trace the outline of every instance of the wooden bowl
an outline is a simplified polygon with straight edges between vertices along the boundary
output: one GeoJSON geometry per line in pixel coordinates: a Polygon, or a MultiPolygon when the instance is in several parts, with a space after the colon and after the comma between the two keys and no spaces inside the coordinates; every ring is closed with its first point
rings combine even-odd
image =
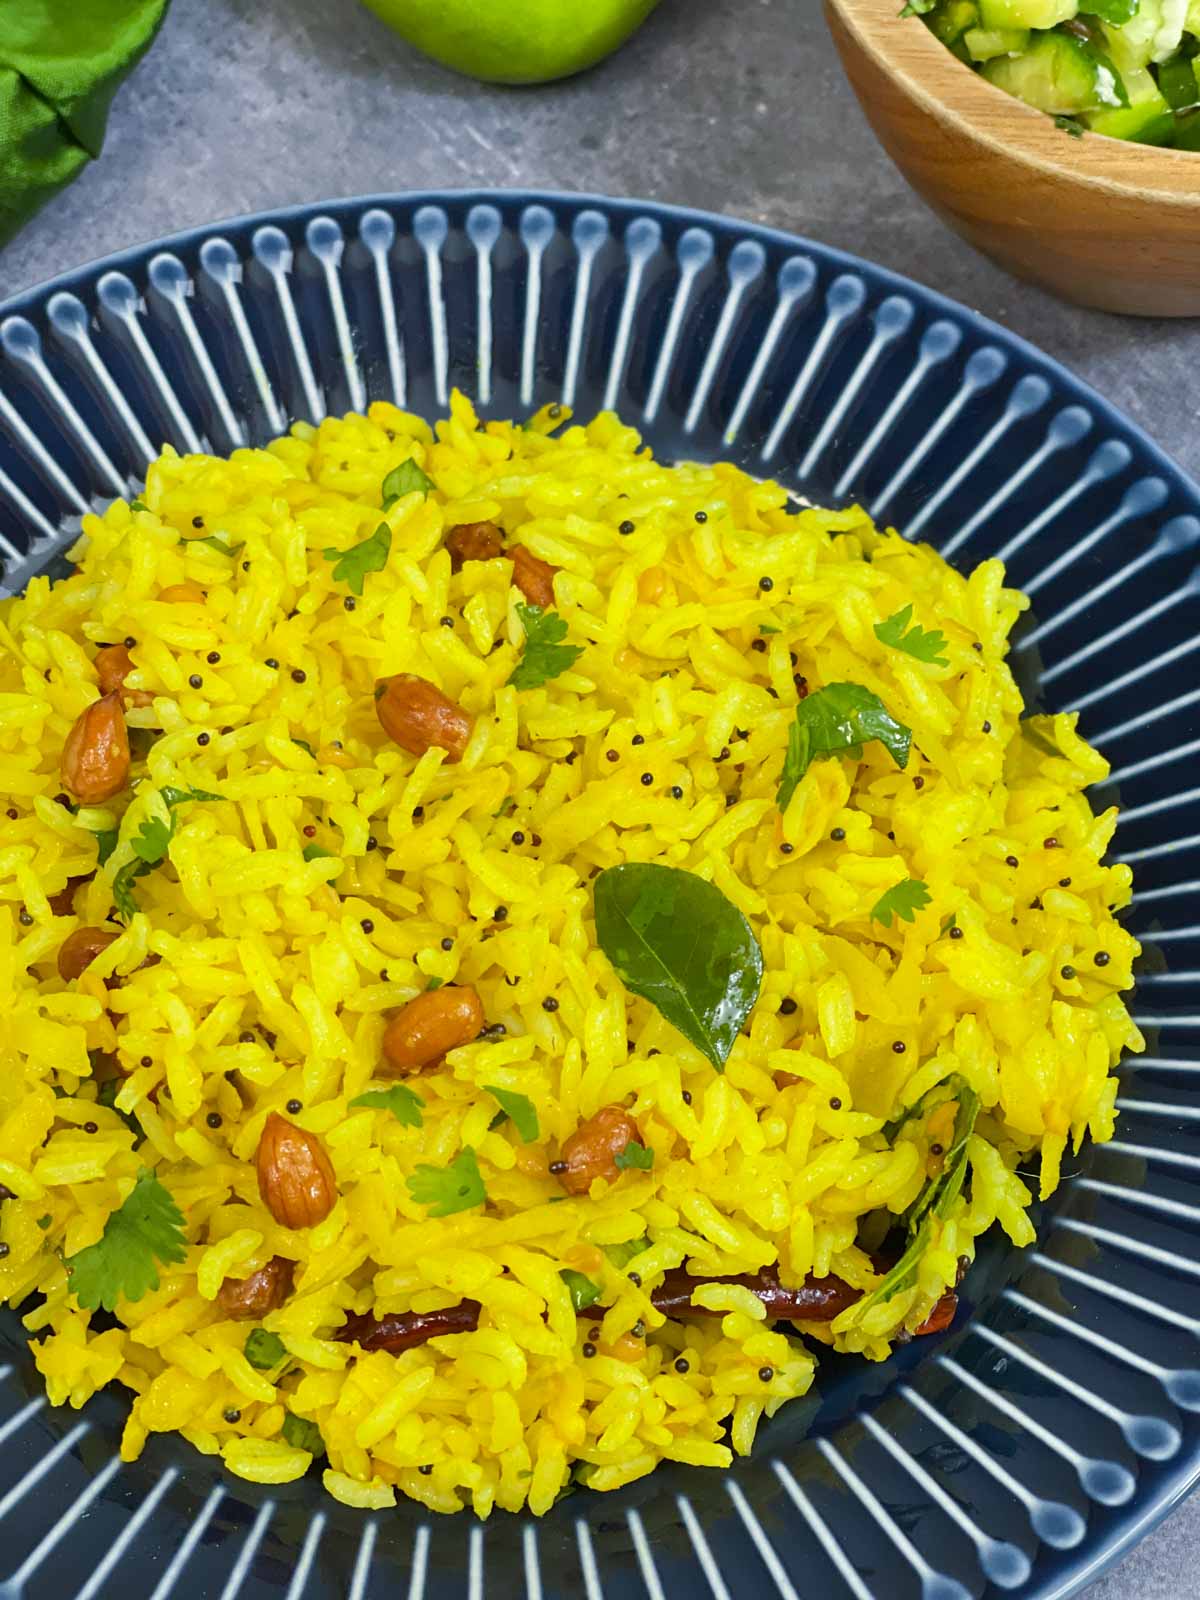
{"type": "Polygon", "coordinates": [[[917,17],[901,18],[899,0],[825,0],[827,18],[850,83],[877,136],[906,179],[952,228],[1008,269],[1080,305],[1142,316],[1200,316],[1200,154],[1142,146],[1091,134],[1073,138],[1050,118],[995,88],[956,58],[917,17]]]}

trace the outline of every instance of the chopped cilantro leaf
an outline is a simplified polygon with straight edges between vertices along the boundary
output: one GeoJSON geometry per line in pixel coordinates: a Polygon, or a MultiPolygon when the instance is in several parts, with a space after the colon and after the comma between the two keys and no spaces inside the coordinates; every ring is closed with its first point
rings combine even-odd
{"type": "Polygon", "coordinates": [[[952,929],[957,926],[957,920],[955,912],[951,914],[943,920],[939,932],[939,936],[944,936],[952,929]]]}
{"type": "Polygon", "coordinates": [[[136,859],[122,866],[115,875],[112,884],[112,894],[114,907],[123,920],[128,923],[137,913],[137,903],[132,896],[132,886],[136,879],[146,874],[151,869],[147,863],[136,859]]]}
{"type": "Polygon", "coordinates": [[[287,1351],[281,1339],[276,1335],[261,1328],[255,1328],[248,1335],[245,1341],[243,1354],[250,1366],[260,1371],[267,1371],[278,1365],[287,1355],[287,1351]]]}
{"type": "Polygon", "coordinates": [[[594,1304],[600,1296],[601,1289],[592,1279],[581,1273],[572,1269],[560,1269],[559,1273],[570,1294],[573,1308],[577,1314],[594,1304]]]}
{"type": "Polygon", "coordinates": [[[385,1089],[370,1090],[349,1102],[350,1108],[359,1107],[390,1111],[401,1124],[414,1127],[422,1126],[424,1100],[404,1084],[396,1083],[385,1089]]]}
{"type": "Polygon", "coordinates": [[[145,511],[149,509],[141,499],[135,499],[129,503],[129,507],[132,512],[145,511]]]}
{"type": "Polygon", "coordinates": [[[636,1140],[631,1140],[614,1157],[614,1164],[620,1170],[635,1168],[648,1171],[653,1167],[655,1156],[654,1149],[646,1147],[636,1140]]]}
{"type": "Polygon", "coordinates": [[[927,631],[915,624],[910,629],[913,609],[911,602],[874,627],[875,637],[888,647],[900,650],[926,663],[944,667],[951,663],[942,653],[947,647],[947,641],[943,633],[937,630],[927,631]]]}
{"type": "Polygon", "coordinates": [[[165,786],[160,792],[161,796],[168,807],[172,808],[182,803],[190,801],[221,801],[224,797],[214,793],[193,788],[189,789],[183,789],[172,786],[165,786]]]}
{"type": "Polygon", "coordinates": [[[391,548],[391,531],[386,523],[381,523],[372,534],[344,551],[331,546],[323,551],[325,558],[336,563],[332,575],[335,581],[345,581],[353,594],[362,596],[365,575],[383,570],[386,566],[391,548]]]}
{"type": "Polygon", "coordinates": [[[523,655],[506,683],[519,689],[528,689],[538,687],[570,669],[583,653],[583,647],[562,644],[567,632],[567,623],[557,613],[519,603],[517,609],[525,634],[526,641],[523,655]]]}
{"type": "Polygon", "coordinates": [[[282,1438],[291,1446],[306,1451],[314,1457],[324,1456],[325,1447],[320,1430],[316,1423],[287,1412],[281,1430],[282,1438]]]}
{"type": "Polygon", "coordinates": [[[771,624],[759,623],[758,628],[759,634],[764,636],[777,634],[781,632],[780,628],[771,624]]]}
{"type": "MultiPolygon", "coordinates": [[[[114,877],[112,887],[113,902],[120,916],[127,922],[137,913],[137,905],[132,893],[132,886],[137,879],[145,875],[165,858],[176,828],[174,808],[187,801],[220,801],[223,797],[207,791],[166,786],[159,794],[167,808],[167,815],[152,814],[142,822],[135,836],[129,842],[135,857],[119,869],[114,877]]],[[[111,848],[99,858],[102,864],[111,853],[111,848]]]]}
{"type": "Polygon", "coordinates": [[[402,462],[385,477],[382,486],[383,507],[385,511],[401,497],[418,490],[426,495],[436,488],[436,484],[413,459],[409,458],[402,462]]]}
{"type": "Polygon", "coordinates": [[[429,978],[425,988],[425,992],[431,992],[443,986],[444,980],[436,975],[429,978]]]}
{"type": "Polygon", "coordinates": [[[302,852],[303,859],[307,862],[325,858],[336,858],[334,853],[314,843],[305,846],[302,852]]]}
{"type": "Polygon", "coordinates": [[[125,1203],[108,1217],[101,1239],[66,1260],[70,1280],[69,1287],[82,1308],[114,1311],[120,1298],[135,1302],[159,1287],[158,1266],[182,1262],[186,1257],[184,1219],[171,1195],[150,1170],[143,1169],[125,1203]]]}
{"type": "Polygon", "coordinates": [[[940,1172],[928,1182],[906,1215],[910,1241],[900,1258],[875,1288],[856,1305],[854,1312],[856,1318],[875,1305],[889,1300],[915,1283],[920,1260],[935,1240],[934,1217],[944,1222],[962,1190],[967,1168],[967,1144],[974,1127],[980,1104],[978,1095],[960,1080],[956,1118],[950,1147],[945,1155],[940,1172]]]}
{"type": "Polygon", "coordinates": [[[932,667],[949,667],[950,661],[942,652],[946,649],[946,635],[937,629],[925,630],[915,622],[909,627],[912,617],[912,605],[906,605],[882,622],[875,623],[875,639],[892,650],[901,650],[920,661],[928,661],[932,667]]]}
{"type": "Polygon", "coordinates": [[[314,750],[311,744],[306,740],[292,736],[291,741],[293,744],[303,749],[311,758],[316,759],[314,750]]]}
{"type": "Polygon", "coordinates": [[[856,683],[834,683],[814,692],[797,704],[776,799],[781,812],[786,809],[813,760],[842,754],[861,755],[861,746],[872,738],[883,743],[900,769],[907,767],[912,737],[910,729],[893,718],[880,698],[856,683]]]}
{"type": "Polygon", "coordinates": [[[893,917],[912,923],[916,912],[931,903],[931,897],[925,883],[920,880],[907,878],[890,887],[874,905],[870,914],[872,920],[878,921],[885,927],[891,927],[893,917]]]}
{"type": "Polygon", "coordinates": [[[444,1168],[419,1163],[406,1181],[412,1200],[427,1208],[429,1217],[440,1218],[485,1204],[487,1197],[486,1189],[479,1170],[474,1149],[466,1145],[458,1156],[444,1168]]]}
{"type": "Polygon", "coordinates": [[[97,866],[103,866],[107,861],[115,848],[119,835],[117,828],[99,830],[95,835],[97,843],[97,866]]]}
{"type": "Polygon", "coordinates": [[[522,1094],[493,1085],[484,1085],[485,1090],[494,1097],[502,1109],[512,1120],[523,1143],[533,1143],[539,1138],[539,1123],[537,1113],[532,1101],[522,1094]]]}
{"type": "Polygon", "coordinates": [[[136,834],[130,841],[130,846],[136,857],[151,867],[164,859],[175,829],[174,818],[169,813],[166,819],[154,814],[143,821],[136,834]]]}

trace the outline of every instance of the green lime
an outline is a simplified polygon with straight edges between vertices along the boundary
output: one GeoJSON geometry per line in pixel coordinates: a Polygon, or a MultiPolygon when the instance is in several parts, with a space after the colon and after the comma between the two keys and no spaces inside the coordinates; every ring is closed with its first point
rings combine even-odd
{"type": "Polygon", "coordinates": [[[487,81],[516,84],[545,82],[578,73],[607,56],[627,39],[653,10],[658,0],[364,0],[381,19],[427,55],[464,74],[487,81]]]}

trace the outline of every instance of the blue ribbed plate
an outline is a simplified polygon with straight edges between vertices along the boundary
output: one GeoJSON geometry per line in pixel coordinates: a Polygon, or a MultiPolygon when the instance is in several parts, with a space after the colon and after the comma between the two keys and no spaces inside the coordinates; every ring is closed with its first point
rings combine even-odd
{"type": "Polygon", "coordinates": [[[1114,764],[1095,801],[1123,804],[1116,851],[1138,874],[1131,927],[1154,938],[1142,963],[1137,1014],[1151,1047],[1125,1082],[1118,1139],[1074,1164],[1078,1173],[1041,1213],[1038,1246],[1022,1254],[990,1241],[966,1282],[964,1310],[948,1335],[916,1341],[882,1367],[823,1356],[817,1399],[796,1403],[761,1431],[753,1458],[723,1475],[669,1466],[616,1495],[571,1495],[544,1519],[430,1519],[412,1504],[376,1517],[328,1501],[316,1480],[264,1491],[237,1481],[175,1439],[157,1437],[133,1467],[115,1457],[124,1402],[103,1394],[81,1413],[49,1410],[14,1316],[0,1320],[0,1600],[383,1600],[553,1600],[846,1600],[1062,1600],[1138,1537],[1200,1477],[1200,929],[1193,907],[1200,888],[1200,568],[1200,493],[1131,423],[1033,348],[913,283],[797,237],[666,207],[527,193],[388,196],[294,210],[189,233],[88,267],[0,308],[0,541],[14,588],[63,549],[82,511],[135,490],[160,444],[222,452],[381,396],[433,416],[458,384],[489,414],[508,416],[563,399],[585,415],[613,405],[666,457],[729,457],[826,505],[852,500],[965,565],[999,554],[1035,604],[1013,656],[1026,693],[1049,709],[1082,708],[1082,730],[1114,764]]]}

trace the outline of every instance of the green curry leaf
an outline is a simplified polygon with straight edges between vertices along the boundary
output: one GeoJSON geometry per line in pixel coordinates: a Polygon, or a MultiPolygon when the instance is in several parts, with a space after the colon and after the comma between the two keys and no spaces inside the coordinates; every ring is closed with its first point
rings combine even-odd
{"type": "Polygon", "coordinates": [[[763,973],[762,953],[748,921],[717,887],[694,874],[664,865],[631,863],[601,871],[594,883],[596,933],[601,948],[627,989],[647,1000],[722,1072],[742,1025],[758,997],[763,973]]]}

